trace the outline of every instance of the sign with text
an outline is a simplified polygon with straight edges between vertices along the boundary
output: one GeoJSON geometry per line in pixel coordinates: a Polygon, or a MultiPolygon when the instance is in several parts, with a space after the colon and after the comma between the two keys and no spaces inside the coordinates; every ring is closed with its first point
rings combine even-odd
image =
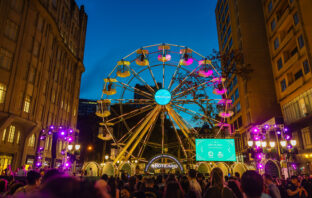
{"type": "Polygon", "coordinates": [[[235,144],[234,139],[197,139],[195,140],[196,148],[196,161],[236,161],[235,144]]]}

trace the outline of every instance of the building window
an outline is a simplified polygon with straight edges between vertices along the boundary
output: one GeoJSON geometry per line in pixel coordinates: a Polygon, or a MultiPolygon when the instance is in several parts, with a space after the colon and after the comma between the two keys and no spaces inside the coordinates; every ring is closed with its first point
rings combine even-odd
{"type": "Polygon", "coordinates": [[[233,87],[235,87],[237,83],[237,77],[236,75],[233,79],[233,87]]]}
{"type": "Polygon", "coordinates": [[[297,25],[299,22],[299,18],[297,12],[293,15],[294,24],[297,25]]]}
{"type": "Polygon", "coordinates": [[[232,38],[231,38],[229,42],[229,48],[231,48],[233,43],[232,38]]]}
{"type": "Polygon", "coordinates": [[[241,106],[239,101],[236,105],[236,109],[235,107],[236,113],[239,113],[241,109],[241,106]]]}
{"type": "Polygon", "coordinates": [[[274,49],[276,50],[279,46],[279,39],[277,37],[274,41],[274,49]]]}
{"type": "Polygon", "coordinates": [[[290,123],[308,115],[312,112],[312,89],[309,90],[301,94],[288,103],[282,106],[283,116],[285,120],[286,123],[290,123]]]}
{"type": "Polygon", "coordinates": [[[2,83],[0,83],[0,104],[3,104],[5,100],[6,92],[6,85],[2,83]]]}
{"type": "Polygon", "coordinates": [[[4,129],[3,132],[2,136],[2,140],[4,143],[6,136],[6,129],[4,129]]]}
{"type": "Polygon", "coordinates": [[[309,127],[305,127],[307,128],[303,128],[301,131],[302,133],[302,137],[304,146],[305,149],[312,148],[312,144],[310,132],[310,128],[309,127]]]}
{"type": "Polygon", "coordinates": [[[29,76],[29,82],[33,84],[34,84],[37,70],[37,69],[33,67],[30,69],[29,76]]]}
{"type": "Polygon", "coordinates": [[[3,69],[7,69],[9,70],[11,68],[13,56],[12,53],[11,53],[8,51],[2,48],[0,48],[0,67],[5,68],[3,69]]]}
{"type": "MultiPolygon", "coordinates": [[[[308,61],[309,60],[305,60],[303,63],[304,74],[305,73],[306,74],[310,72],[310,67],[308,61]]],[[[1,91],[0,93],[0,102],[1,100],[1,91]]],[[[1,86],[0,88],[1,90],[1,86]]]]}
{"type": "Polygon", "coordinates": [[[286,82],[284,78],[280,83],[282,92],[286,89],[287,85],[286,87],[286,82]]]}
{"type": "Polygon", "coordinates": [[[235,91],[234,96],[235,96],[235,100],[237,100],[239,98],[239,94],[238,87],[235,91]]]}
{"type": "Polygon", "coordinates": [[[275,31],[274,30],[276,26],[276,20],[274,18],[271,23],[271,31],[275,31]]]}
{"type": "Polygon", "coordinates": [[[20,142],[20,136],[21,134],[19,130],[17,133],[16,145],[17,144],[21,143],[20,142]]]}
{"type": "Polygon", "coordinates": [[[29,139],[28,142],[28,147],[34,147],[35,145],[35,134],[32,134],[29,139]]]}
{"type": "Polygon", "coordinates": [[[242,117],[240,116],[237,120],[237,124],[238,128],[242,127],[242,117]]]}
{"type": "Polygon", "coordinates": [[[6,140],[10,143],[13,143],[15,132],[15,126],[11,125],[9,129],[8,140],[6,140]]]}
{"type": "Polygon", "coordinates": [[[24,103],[24,107],[23,111],[27,113],[29,113],[30,108],[31,98],[30,96],[26,96],[25,99],[24,103]]]}
{"type": "Polygon", "coordinates": [[[302,35],[300,35],[298,39],[299,46],[300,48],[304,47],[304,40],[302,35]]]}
{"type": "Polygon", "coordinates": [[[271,0],[268,5],[268,12],[271,12],[273,7],[272,0],[271,0]]]}
{"type": "Polygon", "coordinates": [[[14,41],[16,41],[17,37],[18,29],[18,25],[13,22],[14,21],[8,20],[7,21],[4,33],[5,35],[5,36],[14,41]]]}
{"type": "Polygon", "coordinates": [[[300,69],[299,71],[295,73],[294,78],[295,76],[295,80],[296,80],[303,76],[302,70],[300,69]]]}
{"type": "Polygon", "coordinates": [[[283,63],[281,58],[279,58],[277,62],[277,67],[279,71],[283,66],[283,63]]]}

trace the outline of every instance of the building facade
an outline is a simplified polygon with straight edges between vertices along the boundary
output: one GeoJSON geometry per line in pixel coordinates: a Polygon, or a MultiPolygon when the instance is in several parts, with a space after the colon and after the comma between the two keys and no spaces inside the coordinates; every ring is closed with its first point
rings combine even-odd
{"type": "MultiPolygon", "coordinates": [[[[219,44],[219,50],[221,54],[231,53],[234,50],[239,51],[243,57],[243,64],[248,64],[253,71],[245,78],[234,74],[230,76],[226,83],[228,97],[232,100],[234,112],[234,114],[228,121],[232,126],[236,140],[236,147],[239,154],[248,148],[247,142],[249,138],[248,129],[253,126],[264,122],[273,117],[281,117],[281,112],[276,97],[270,57],[269,47],[267,41],[264,18],[260,0],[219,0],[215,10],[219,44]]],[[[243,160],[242,155],[240,159],[243,160]]]]}
{"type": "MultiPolygon", "coordinates": [[[[27,164],[32,165],[35,157],[41,130],[51,125],[66,126],[75,129],[77,120],[80,84],[81,76],[84,71],[83,61],[87,20],[87,16],[83,7],[79,8],[73,0],[2,0],[0,4],[0,124],[0,171],[3,171],[10,164],[14,170],[19,166],[27,164]]],[[[52,138],[48,137],[45,142],[45,157],[51,159],[51,152],[52,138]]],[[[57,159],[63,158],[59,152],[57,159]]],[[[59,148],[64,144],[57,142],[59,148]]]]}
{"type": "Polygon", "coordinates": [[[309,170],[312,171],[312,82],[311,74],[312,52],[312,4],[312,0],[262,0],[262,5],[266,27],[267,41],[270,51],[270,59],[272,67],[274,79],[274,83],[277,95],[277,100],[281,108],[285,124],[289,126],[292,131],[293,138],[297,140],[299,152],[298,158],[301,162],[300,167],[301,171],[309,170]]]}

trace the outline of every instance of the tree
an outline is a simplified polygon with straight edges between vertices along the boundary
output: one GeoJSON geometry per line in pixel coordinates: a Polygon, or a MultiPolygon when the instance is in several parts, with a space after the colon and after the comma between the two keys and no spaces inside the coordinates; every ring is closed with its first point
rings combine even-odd
{"type": "MultiPolygon", "coordinates": [[[[179,72],[177,76],[176,75],[176,80],[180,83],[179,88],[185,94],[182,94],[182,97],[186,97],[189,95],[195,99],[194,102],[198,107],[200,111],[204,116],[200,117],[199,115],[193,115],[192,119],[195,121],[201,118],[206,121],[202,125],[205,130],[198,130],[209,136],[215,136],[215,129],[214,122],[206,117],[210,117],[216,119],[222,119],[217,115],[221,107],[217,105],[210,102],[205,102],[204,100],[195,100],[197,99],[209,99],[210,96],[206,94],[206,90],[209,85],[209,81],[213,78],[211,76],[207,77],[203,77],[199,75],[197,70],[197,72],[193,72],[185,73],[179,72]]],[[[220,73],[222,77],[226,79],[226,82],[228,82],[234,74],[241,78],[246,82],[253,71],[250,64],[245,63],[243,54],[241,50],[232,50],[226,53],[221,53],[214,49],[212,53],[206,59],[210,60],[215,70],[220,73]]],[[[227,86],[227,83],[224,84],[227,86]]]]}

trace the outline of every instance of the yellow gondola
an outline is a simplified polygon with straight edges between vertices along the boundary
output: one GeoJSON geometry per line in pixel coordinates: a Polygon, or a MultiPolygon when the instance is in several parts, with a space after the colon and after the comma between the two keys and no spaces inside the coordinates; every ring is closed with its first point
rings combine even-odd
{"type": "Polygon", "coordinates": [[[160,54],[157,56],[159,57],[157,57],[160,62],[166,62],[171,60],[171,55],[169,54],[170,46],[168,45],[162,45],[157,48],[160,50],[160,54]]]}
{"type": "Polygon", "coordinates": [[[120,60],[122,61],[118,61],[117,64],[118,65],[117,68],[117,76],[120,77],[124,78],[130,76],[130,72],[129,69],[130,71],[129,65],[130,67],[130,62],[128,61],[120,60]]]}
{"type": "Polygon", "coordinates": [[[192,50],[187,48],[183,49],[182,50],[181,48],[180,53],[182,56],[180,60],[180,65],[187,66],[192,64],[193,62],[192,54],[192,50]]]}
{"type": "MultiPolygon", "coordinates": [[[[112,139],[112,136],[110,135],[111,134],[105,131],[107,130],[100,127],[99,130],[98,136],[97,137],[102,140],[107,141],[112,139]]],[[[110,128],[108,130],[112,131],[114,129],[110,128]]]]}
{"type": "Polygon", "coordinates": [[[212,75],[213,74],[213,70],[211,66],[211,61],[207,59],[199,61],[200,68],[198,72],[198,75],[202,77],[208,77],[212,75]]]}
{"type": "Polygon", "coordinates": [[[111,115],[110,108],[110,100],[105,99],[103,100],[96,101],[98,102],[97,106],[96,115],[100,117],[107,117],[111,115]]]}
{"type": "Polygon", "coordinates": [[[149,62],[147,57],[148,53],[148,50],[141,49],[137,50],[137,52],[138,56],[136,60],[136,64],[140,66],[145,66],[149,65],[149,62]]]}
{"type": "Polygon", "coordinates": [[[227,118],[231,117],[234,113],[233,111],[229,110],[225,111],[220,111],[218,115],[223,118],[227,118]]]}
{"type": "Polygon", "coordinates": [[[116,91],[117,93],[115,86],[116,88],[115,82],[116,84],[117,80],[113,78],[107,78],[105,79],[104,80],[105,84],[105,88],[103,89],[103,93],[107,95],[112,95],[116,94],[116,91]]]}

